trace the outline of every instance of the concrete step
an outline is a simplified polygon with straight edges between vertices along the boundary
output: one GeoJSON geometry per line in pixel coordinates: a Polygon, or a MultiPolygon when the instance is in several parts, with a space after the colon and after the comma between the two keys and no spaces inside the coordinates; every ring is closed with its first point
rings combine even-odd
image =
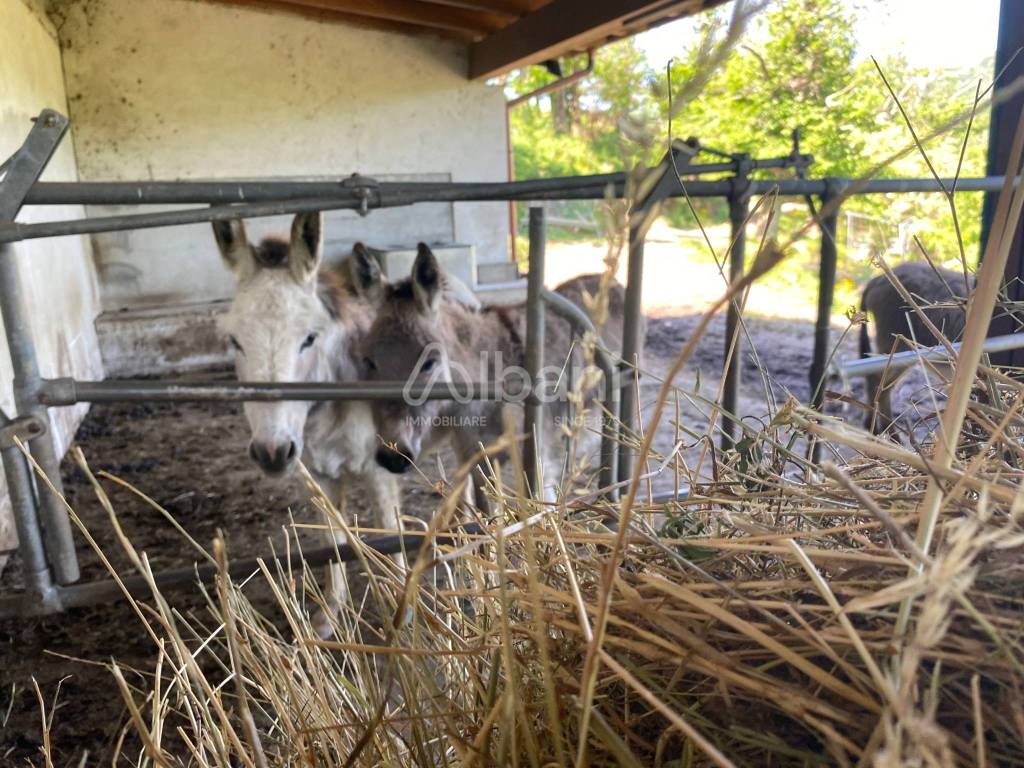
{"type": "Polygon", "coordinates": [[[140,375],[193,373],[230,365],[231,359],[227,344],[217,331],[216,319],[227,310],[230,302],[220,301],[102,313],[96,320],[96,329],[106,375],[111,378],[140,375]]]}

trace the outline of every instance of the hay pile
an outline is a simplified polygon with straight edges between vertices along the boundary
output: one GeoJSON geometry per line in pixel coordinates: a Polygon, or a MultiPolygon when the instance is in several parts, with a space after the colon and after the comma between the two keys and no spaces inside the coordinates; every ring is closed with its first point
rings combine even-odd
{"type": "Polygon", "coordinates": [[[132,690],[114,666],[142,750],[130,761],[158,765],[708,765],[1000,765],[1024,761],[1021,528],[1019,387],[1004,382],[1002,406],[980,406],[958,449],[964,468],[939,476],[944,498],[930,555],[909,538],[931,479],[921,455],[858,434],[847,436],[862,454],[810,482],[775,473],[788,435],[812,428],[837,448],[846,434],[794,406],[757,438],[764,460],[740,470],[740,453],[719,468],[720,480],[692,489],[686,501],[653,506],[637,501],[630,528],[620,538],[587,513],[596,505],[580,505],[572,514],[503,495],[505,523],[454,548],[425,548],[408,582],[398,578],[391,561],[366,550],[369,586],[339,620],[337,641],[317,640],[308,621],[319,597],[312,574],[264,569],[245,587],[223,578],[209,594],[209,621],[183,618],[159,593],[139,612],[158,650],[151,691],[132,690]],[[274,592],[276,615],[259,615],[247,596],[261,582],[274,592]],[[659,535],[647,522],[655,511],[666,520],[659,535]],[[900,631],[902,605],[909,607],[906,631],[900,631]]]}

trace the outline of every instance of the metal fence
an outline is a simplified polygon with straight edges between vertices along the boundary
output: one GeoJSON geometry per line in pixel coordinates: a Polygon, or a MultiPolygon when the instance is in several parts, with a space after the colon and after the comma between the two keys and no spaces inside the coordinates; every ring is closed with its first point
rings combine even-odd
{"type": "MultiPolygon", "coordinates": [[[[340,182],[105,182],[46,183],[37,181],[69,126],[66,117],[48,109],[38,116],[24,144],[0,169],[0,303],[13,368],[16,417],[0,414],[0,451],[18,533],[24,591],[0,598],[0,616],[47,613],[115,597],[124,591],[111,580],[81,584],[70,523],[62,501],[59,462],[48,429],[47,408],[83,402],[253,400],[356,400],[401,398],[405,383],[214,383],[179,381],[81,381],[68,378],[45,380],[40,375],[30,329],[31,309],[20,286],[12,243],[35,238],[94,233],[321,210],[352,209],[367,214],[374,209],[426,202],[599,199],[622,195],[628,179],[622,173],[498,183],[382,183],[357,175],[340,182]],[[170,204],[197,204],[189,209],[28,224],[14,222],[22,205],[103,204],[170,204]],[[47,481],[34,484],[32,470],[13,438],[24,440],[47,481]]],[[[730,279],[743,275],[746,225],[752,196],[767,194],[820,198],[823,214],[818,313],[810,378],[813,404],[821,406],[821,380],[825,371],[837,253],[835,237],[839,204],[849,194],[944,192],[954,186],[953,180],[913,179],[859,181],[844,179],[807,180],[802,177],[812,159],[795,149],[788,156],[759,160],[744,154],[728,156],[724,162],[694,164],[700,146],[693,141],[676,143],[633,201],[634,221],[669,196],[720,197],[729,201],[731,222],[730,279]],[[793,169],[798,179],[756,180],[749,174],[762,169],[793,169]],[[730,173],[727,179],[681,182],[679,178],[713,174],[730,173]]],[[[642,226],[630,232],[622,357],[617,361],[599,350],[596,362],[604,373],[604,407],[619,420],[603,418],[601,487],[609,494],[631,476],[633,455],[618,439],[617,429],[632,433],[639,414],[632,365],[642,347],[640,328],[644,240],[642,226]]],[[[537,213],[531,228],[527,358],[530,371],[540,362],[545,306],[567,317],[582,332],[588,320],[578,308],[543,290],[543,217],[537,213]]],[[[501,397],[495,384],[432,387],[429,397],[501,397]]],[[[154,578],[160,586],[188,585],[213,574],[201,566],[157,573],[154,578]]],[[[726,374],[722,410],[733,415],[738,398],[740,352],[736,350],[726,374]]],[[[387,536],[365,542],[383,553],[417,549],[423,540],[417,536],[387,536]]],[[[311,565],[356,558],[349,545],[304,552],[303,559],[311,565]]],[[[993,191],[1001,187],[1002,178],[958,179],[954,188],[961,191],[993,191]]],[[[738,307],[728,307],[727,352],[738,330],[738,307]]],[[[727,417],[722,425],[724,446],[731,446],[738,423],[727,417]]],[[[233,562],[233,573],[250,573],[256,566],[255,559],[233,562]]],[[[528,424],[539,423],[541,405],[528,402],[528,424]]],[[[145,589],[143,580],[131,577],[124,582],[129,593],[145,589]]],[[[526,463],[536,473],[536,458],[526,463]]]]}

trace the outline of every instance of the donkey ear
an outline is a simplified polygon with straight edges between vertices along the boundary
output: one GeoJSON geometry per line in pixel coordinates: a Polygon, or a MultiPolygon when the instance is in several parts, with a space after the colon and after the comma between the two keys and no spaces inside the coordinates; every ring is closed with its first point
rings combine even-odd
{"type": "Polygon", "coordinates": [[[292,225],[289,255],[289,268],[297,282],[304,283],[315,279],[322,257],[323,250],[322,243],[322,212],[297,213],[292,225]]]}
{"type": "Polygon", "coordinates": [[[250,275],[255,266],[251,249],[248,243],[244,225],[241,220],[217,220],[212,222],[214,234],[223,260],[230,271],[240,280],[250,275]]]}
{"type": "Polygon", "coordinates": [[[367,246],[361,242],[357,242],[353,247],[352,255],[350,261],[350,269],[353,286],[357,295],[373,300],[380,296],[384,281],[378,260],[367,246]]]}
{"type": "Polygon", "coordinates": [[[417,245],[417,255],[412,268],[412,284],[414,296],[421,311],[428,312],[435,312],[442,293],[442,277],[439,264],[436,257],[428,246],[422,242],[417,245]]]}

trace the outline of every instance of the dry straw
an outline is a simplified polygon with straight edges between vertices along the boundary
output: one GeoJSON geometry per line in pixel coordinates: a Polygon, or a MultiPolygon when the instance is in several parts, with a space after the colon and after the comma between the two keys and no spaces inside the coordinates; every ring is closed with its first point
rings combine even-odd
{"type": "MultiPolygon", "coordinates": [[[[1008,764],[1023,758],[1024,709],[1019,693],[1024,663],[1020,623],[1021,496],[1015,505],[983,491],[950,495],[937,521],[934,552],[924,555],[908,535],[932,477],[924,469],[872,454],[886,442],[855,433],[861,448],[814,486],[772,472],[768,464],[740,476],[725,456],[718,481],[694,487],[686,501],[657,513],[692,519],[717,517],[716,531],[678,539],[651,530],[651,506],[638,506],[627,532],[620,537],[600,525],[598,504],[567,511],[543,507],[496,482],[493,501],[503,516],[479,536],[454,544],[463,554],[442,571],[443,550],[429,547],[413,581],[395,572],[391,561],[364,552],[369,584],[356,580],[333,642],[316,638],[309,618],[321,600],[313,573],[262,568],[243,586],[226,578],[226,552],[218,542],[213,553],[221,571],[204,616],[185,617],[155,588],[139,612],[157,639],[151,689],[133,689],[113,666],[130,718],[122,756],[131,764],[217,766],[570,765],[582,747],[589,765],[937,765],[1008,764]],[[602,605],[608,605],[586,731],[582,731],[586,660],[602,605]],[[894,644],[899,603],[918,592],[907,634],[894,644]],[[412,622],[391,622],[398,604],[412,608],[412,622]],[[603,586],[613,557],[617,563],[610,596],[603,586]]],[[[987,445],[974,475],[989,487],[1017,490],[1019,472],[1007,463],[1006,445],[1024,426],[1017,420],[998,434],[966,433],[959,445],[969,455],[987,445]]],[[[793,404],[760,439],[767,455],[818,416],[793,404]]],[[[144,554],[132,554],[142,573],[150,574],[144,554]]],[[[1008,386],[1000,391],[1008,400],[1021,394],[1008,386]]]]}

